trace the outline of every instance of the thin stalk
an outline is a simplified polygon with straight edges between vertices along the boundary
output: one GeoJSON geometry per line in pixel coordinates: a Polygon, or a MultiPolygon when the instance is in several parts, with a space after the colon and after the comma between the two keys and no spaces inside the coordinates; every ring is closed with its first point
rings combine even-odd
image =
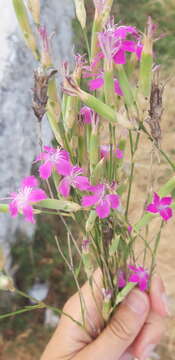
{"type": "Polygon", "coordinates": [[[87,49],[89,61],[90,63],[91,56],[91,52],[89,43],[87,33],[86,27],[84,30],[83,28],[83,34],[85,42],[87,49]]]}

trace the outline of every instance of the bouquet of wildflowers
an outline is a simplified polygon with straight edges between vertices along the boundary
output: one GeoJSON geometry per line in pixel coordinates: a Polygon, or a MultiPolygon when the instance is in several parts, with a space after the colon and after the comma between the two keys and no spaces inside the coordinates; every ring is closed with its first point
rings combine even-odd
{"type": "MultiPolygon", "coordinates": [[[[162,229],[173,215],[174,202],[172,195],[175,185],[175,165],[161,147],[161,126],[163,86],[160,82],[160,67],[155,63],[154,42],[160,38],[155,24],[149,17],[144,34],[133,26],[115,23],[115,19],[111,15],[113,0],[93,0],[95,12],[91,36],[87,37],[86,22],[86,12],[84,0],[75,0],[76,14],[84,36],[87,51],[84,55],[77,54],[74,58],[74,67],[72,72],[68,63],[63,63],[62,68],[57,70],[52,61],[50,39],[46,29],[40,22],[40,0],[28,0],[28,8],[23,0],[13,0],[14,8],[27,45],[39,63],[34,73],[33,102],[33,110],[40,126],[44,115],[48,118],[55,140],[55,147],[44,146],[40,132],[40,142],[41,150],[34,162],[38,164],[38,180],[33,175],[23,179],[18,190],[9,196],[9,204],[0,204],[0,211],[9,212],[11,216],[23,216],[24,220],[34,223],[40,214],[45,213],[59,217],[67,230],[67,254],[63,253],[61,240],[55,234],[55,239],[58,249],[72,274],[79,291],[79,275],[83,270],[93,291],[93,272],[99,267],[102,275],[103,315],[104,321],[108,322],[114,310],[134,286],[138,286],[142,291],[149,291],[150,280],[156,265],[156,255],[161,236],[162,229]],[[152,150],[159,159],[166,161],[172,172],[172,177],[161,188],[150,191],[150,183],[146,194],[142,214],[138,214],[137,221],[133,222],[130,213],[131,195],[134,190],[136,155],[140,149],[142,134],[152,145],[152,150]],[[152,238],[148,238],[149,223],[159,218],[152,238]],[[61,97],[57,89],[56,82],[57,72],[62,74],[61,97]],[[76,224],[77,238],[72,233],[70,219],[76,224]],[[33,19],[35,30],[30,25],[29,17],[33,19]],[[139,244],[139,253],[136,249],[139,244]]],[[[3,272],[0,279],[0,287],[14,289],[11,282],[3,272]]],[[[50,307],[46,303],[36,305],[50,307]]],[[[81,301],[83,314],[83,301],[81,301]]],[[[150,167],[154,165],[150,161],[150,167]]]]}

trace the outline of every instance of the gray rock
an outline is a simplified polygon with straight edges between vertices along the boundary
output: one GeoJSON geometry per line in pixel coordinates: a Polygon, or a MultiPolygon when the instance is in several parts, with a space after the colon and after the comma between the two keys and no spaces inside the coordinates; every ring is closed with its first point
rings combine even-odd
{"type": "MultiPolygon", "coordinates": [[[[39,149],[36,135],[37,129],[37,124],[31,109],[31,90],[33,83],[33,69],[37,66],[30,52],[24,42],[18,26],[12,6],[11,1],[1,0],[0,9],[1,14],[0,29],[0,41],[1,45],[0,58],[0,160],[0,198],[6,197],[10,192],[15,190],[18,186],[21,178],[30,174],[31,164],[35,157],[39,149]]],[[[43,0],[42,10],[43,16],[43,23],[47,25],[49,33],[54,32],[55,34],[53,45],[54,58],[56,65],[61,64],[61,60],[70,60],[72,56],[72,31],[71,22],[74,15],[74,10],[72,0],[66,0],[62,1],[56,0],[43,0]]],[[[12,220],[9,215],[0,214],[0,244],[4,249],[6,256],[10,251],[10,244],[15,241],[15,234],[17,229],[22,230],[30,238],[32,238],[35,228],[29,224],[18,218],[12,220]]],[[[47,139],[43,140],[46,144],[51,140],[51,133],[48,129],[47,121],[44,121],[43,134],[47,134],[47,139]]]]}

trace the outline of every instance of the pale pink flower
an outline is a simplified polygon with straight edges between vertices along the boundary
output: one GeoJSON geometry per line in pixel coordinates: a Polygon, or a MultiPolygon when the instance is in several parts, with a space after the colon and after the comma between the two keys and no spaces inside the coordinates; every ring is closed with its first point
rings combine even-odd
{"type": "MultiPolygon", "coordinates": [[[[110,155],[110,145],[102,145],[100,148],[101,159],[102,158],[104,158],[109,159],[110,155]]],[[[115,151],[113,151],[114,154],[116,158],[121,159],[123,158],[123,151],[117,147],[115,151]]]]}
{"type": "Polygon", "coordinates": [[[80,114],[82,117],[84,123],[87,124],[91,124],[93,119],[93,111],[90,107],[86,106],[83,106],[80,110],[80,114]]]}
{"type": "Polygon", "coordinates": [[[32,205],[38,202],[47,198],[46,194],[42,189],[38,188],[38,183],[37,179],[33,176],[29,176],[29,177],[24,178],[21,183],[21,186],[17,192],[13,192],[10,197],[11,201],[9,205],[9,211],[12,217],[16,217],[19,213],[22,213],[27,221],[32,222],[30,223],[35,223],[34,212],[32,205]]]}
{"type": "Polygon", "coordinates": [[[170,206],[173,200],[171,196],[167,197],[160,198],[158,194],[156,193],[154,193],[153,202],[146,207],[146,211],[153,213],[159,213],[162,218],[166,221],[172,217],[173,213],[172,208],[169,207],[169,204],[170,206]]]}
{"type": "Polygon", "coordinates": [[[66,151],[59,148],[55,148],[47,146],[45,146],[44,149],[44,151],[39,154],[36,159],[35,162],[42,161],[43,163],[44,164],[40,165],[39,170],[40,177],[43,179],[47,179],[51,176],[52,172],[53,168],[54,169],[59,173],[59,167],[61,163],[66,165],[69,161],[69,153],[66,151]]]}
{"type": "Polygon", "coordinates": [[[73,165],[67,162],[61,162],[59,168],[59,174],[63,176],[63,178],[60,183],[58,189],[61,195],[65,197],[68,197],[70,193],[71,187],[81,190],[81,191],[88,190],[90,185],[88,178],[86,176],[82,176],[83,172],[83,169],[73,165]]]}
{"type": "Polygon", "coordinates": [[[130,282],[137,283],[139,287],[140,290],[143,291],[147,290],[148,288],[149,275],[148,270],[147,270],[140,266],[136,266],[128,265],[128,267],[131,271],[131,275],[129,277],[128,281],[130,282]]]}
{"type": "Polygon", "coordinates": [[[126,277],[124,271],[120,270],[118,270],[117,277],[117,282],[118,288],[119,288],[121,289],[125,287],[127,282],[126,281],[126,277]]]}
{"type": "Polygon", "coordinates": [[[95,206],[96,211],[98,216],[101,218],[105,218],[109,216],[111,209],[115,209],[114,210],[118,208],[120,204],[120,198],[118,194],[114,194],[112,193],[108,194],[107,192],[108,188],[106,184],[97,184],[99,185],[89,187],[89,191],[95,193],[92,195],[83,196],[82,201],[82,206],[84,207],[88,207],[95,206]]]}

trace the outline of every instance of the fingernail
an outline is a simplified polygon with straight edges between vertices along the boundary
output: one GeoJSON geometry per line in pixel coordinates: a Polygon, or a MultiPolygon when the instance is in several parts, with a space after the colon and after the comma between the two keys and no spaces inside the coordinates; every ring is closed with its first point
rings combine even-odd
{"type": "Polygon", "coordinates": [[[128,353],[126,353],[119,359],[122,360],[133,360],[134,359],[132,354],[131,356],[131,354],[127,352],[128,353]]]}
{"type": "Polygon", "coordinates": [[[125,300],[124,303],[128,305],[132,310],[133,311],[139,314],[143,314],[147,309],[147,306],[145,294],[142,293],[138,290],[133,290],[128,296],[125,300]]]}
{"type": "Polygon", "coordinates": [[[170,307],[169,300],[166,294],[164,292],[161,297],[162,299],[163,305],[164,303],[165,310],[167,314],[167,315],[171,316],[171,312],[170,307]]]}
{"type": "Polygon", "coordinates": [[[140,356],[140,360],[145,360],[151,356],[156,346],[156,344],[149,344],[145,349],[141,357],[140,356]]]}

